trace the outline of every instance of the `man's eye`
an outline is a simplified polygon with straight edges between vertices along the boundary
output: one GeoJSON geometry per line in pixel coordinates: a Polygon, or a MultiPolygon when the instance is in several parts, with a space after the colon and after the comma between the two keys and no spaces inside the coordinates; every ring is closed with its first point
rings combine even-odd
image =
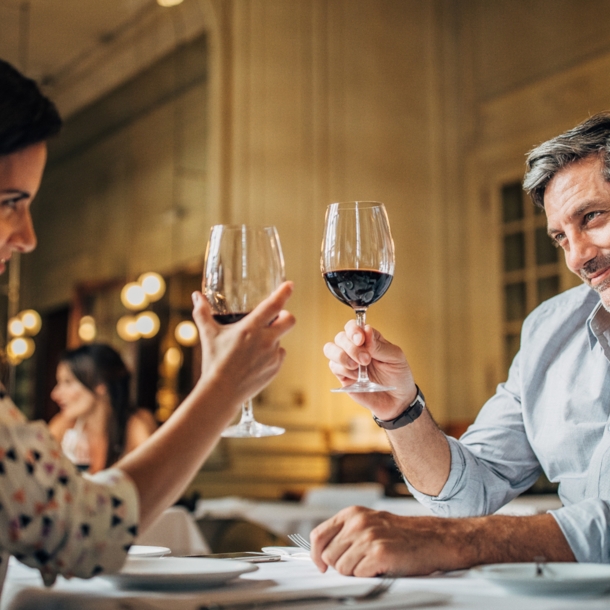
{"type": "Polygon", "coordinates": [[[551,240],[553,246],[557,248],[562,247],[562,243],[565,238],[565,234],[563,234],[559,233],[559,234],[554,235],[551,240]]]}
{"type": "Polygon", "coordinates": [[[592,220],[598,216],[601,213],[596,211],[594,212],[590,212],[585,214],[583,218],[585,223],[586,223],[592,220]]]}

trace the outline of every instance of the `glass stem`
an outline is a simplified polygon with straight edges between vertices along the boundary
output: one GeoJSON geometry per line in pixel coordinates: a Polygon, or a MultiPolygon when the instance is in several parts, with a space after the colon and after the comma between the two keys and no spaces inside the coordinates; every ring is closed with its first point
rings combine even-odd
{"type": "Polygon", "coordinates": [[[242,404],[242,411],[241,418],[239,424],[248,424],[254,421],[252,400],[251,398],[242,404]]]}
{"type": "MultiPolygon", "coordinates": [[[[367,366],[359,364],[358,369],[358,378],[356,383],[360,384],[362,383],[366,384],[369,383],[369,379],[367,370],[367,366]]],[[[366,323],[366,309],[356,309],[355,312],[356,312],[357,324],[363,331],[366,323]]]]}

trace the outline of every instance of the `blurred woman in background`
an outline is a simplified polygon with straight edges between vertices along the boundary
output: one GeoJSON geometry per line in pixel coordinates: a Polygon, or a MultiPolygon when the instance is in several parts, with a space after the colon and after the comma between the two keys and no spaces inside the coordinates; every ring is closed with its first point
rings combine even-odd
{"type": "Polygon", "coordinates": [[[80,469],[95,473],[114,464],[124,455],[143,443],[158,427],[149,409],[137,408],[130,402],[130,374],[119,353],[108,345],[99,343],[84,345],[76,349],[66,351],[61,356],[56,375],[57,383],[50,396],[59,405],[60,411],[48,424],[53,435],[62,445],[64,452],[80,469]]]}

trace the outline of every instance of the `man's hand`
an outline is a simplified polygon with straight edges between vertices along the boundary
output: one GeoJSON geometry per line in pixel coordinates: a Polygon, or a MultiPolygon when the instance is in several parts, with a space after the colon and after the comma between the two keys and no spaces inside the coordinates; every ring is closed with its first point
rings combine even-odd
{"type": "Polygon", "coordinates": [[[373,577],[381,574],[404,575],[425,575],[440,569],[449,570],[462,567],[448,550],[449,525],[454,521],[435,517],[403,517],[382,511],[375,511],[360,507],[351,507],[341,511],[335,516],[314,529],[310,537],[312,544],[311,557],[321,572],[325,572],[329,565],[342,574],[363,577],[373,577]]]}
{"type": "Polygon", "coordinates": [[[254,396],[268,384],[278,372],[285,356],[285,351],[280,345],[280,338],[295,325],[294,315],[282,309],[293,291],[293,284],[285,281],[278,289],[262,302],[248,315],[239,322],[228,325],[220,325],[214,321],[211,309],[205,298],[199,291],[193,294],[193,318],[198,327],[202,348],[202,372],[200,383],[204,384],[210,382],[225,387],[226,396],[232,398],[226,402],[236,405],[254,396]]]}
{"type": "Polygon", "coordinates": [[[449,571],[486,563],[517,562],[533,561],[535,556],[543,556],[549,561],[574,561],[574,556],[554,518],[549,514],[526,517],[493,516],[454,519],[437,517],[404,517],[360,507],[349,507],[315,528],[310,537],[312,544],[311,558],[323,573],[329,565],[342,574],[360,577],[370,577],[382,574],[405,575],[426,575],[438,570],[449,571]]]}
{"type": "Polygon", "coordinates": [[[399,415],[415,399],[416,390],[411,371],[404,354],[400,348],[385,340],[379,332],[368,325],[362,330],[353,319],[345,325],[345,330],[335,337],[334,343],[327,343],[324,347],[324,354],[329,360],[329,367],[344,387],[357,379],[359,364],[367,366],[369,377],[376,383],[396,387],[395,391],[351,394],[352,398],[370,410],[380,419],[389,420],[399,415]]]}

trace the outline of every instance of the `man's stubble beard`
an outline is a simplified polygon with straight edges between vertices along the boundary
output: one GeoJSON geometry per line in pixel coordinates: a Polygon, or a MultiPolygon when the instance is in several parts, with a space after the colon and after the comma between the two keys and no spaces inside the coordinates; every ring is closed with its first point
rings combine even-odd
{"type": "Polygon", "coordinates": [[[600,284],[596,286],[592,286],[588,276],[595,273],[600,270],[610,268],[610,255],[601,255],[590,261],[588,261],[578,273],[579,277],[589,286],[599,294],[603,307],[610,312],[610,277],[606,279],[600,284]]]}

